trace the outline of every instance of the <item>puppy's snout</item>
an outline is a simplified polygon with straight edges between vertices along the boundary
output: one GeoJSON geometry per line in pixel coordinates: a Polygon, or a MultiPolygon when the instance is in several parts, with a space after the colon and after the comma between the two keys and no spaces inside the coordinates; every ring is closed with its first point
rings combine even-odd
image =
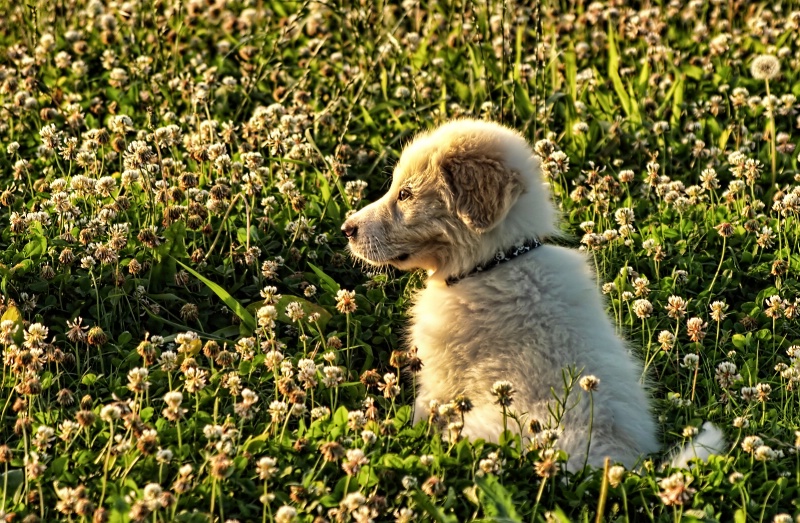
{"type": "Polygon", "coordinates": [[[358,226],[346,223],[344,223],[341,229],[346,237],[349,239],[353,239],[357,236],[358,230],[358,226]]]}

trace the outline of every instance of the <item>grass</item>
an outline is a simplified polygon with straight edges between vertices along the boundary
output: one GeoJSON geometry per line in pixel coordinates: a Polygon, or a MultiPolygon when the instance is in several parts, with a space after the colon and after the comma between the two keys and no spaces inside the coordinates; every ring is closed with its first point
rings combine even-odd
{"type": "MultiPolygon", "coordinates": [[[[0,221],[3,367],[0,391],[1,514],[6,521],[592,521],[793,521],[800,513],[798,440],[800,363],[797,139],[797,14],[782,4],[701,1],[636,9],[551,1],[537,9],[513,2],[404,2],[152,1],[117,3],[77,1],[0,4],[0,221]],[[686,471],[660,470],[661,456],[650,456],[636,473],[612,466],[566,474],[561,453],[509,436],[498,444],[444,440],[436,423],[411,426],[415,356],[403,351],[404,310],[422,275],[363,271],[347,258],[339,228],[348,213],[382,194],[402,147],[416,131],[462,115],[499,120],[520,130],[537,147],[572,245],[587,252],[619,332],[633,341],[646,366],[665,449],[685,442],[707,420],[726,431],[731,451],[686,471]],[[751,76],[750,64],[763,54],[777,56],[781,72],[767,80],[751,76]]],[[[576,383],[575,369],[564,369],[567,389],[576,383]]],[[[554,398],[554,413],[567,404],[566,398],[554,398]]]]}

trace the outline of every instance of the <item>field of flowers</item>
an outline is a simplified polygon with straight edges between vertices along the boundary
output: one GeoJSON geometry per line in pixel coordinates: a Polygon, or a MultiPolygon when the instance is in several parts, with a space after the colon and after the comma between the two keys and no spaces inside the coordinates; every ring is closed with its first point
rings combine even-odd
{"type": "Polygon", "coordinates": [[[800,521],[800,281],[800,177],[795,149],[800,118],[800,14],[783,3],[730,0],[661,1],[631,9],[626,2],[455,0],[354,1],[178,0],[36,0],[0,3],[0,340],[3,362],[0,386],[0,521],[188,522],[495,521],[800,521]],[[690,441],[705,420],[725,430],[731,452],[686,471],[662,470],[663,456],[650,456],[636,472],[616,466],[566,473],[555,427],[537,419],[541,446],[509,436],[498,445],[458,437],[466,400],[434,406],[426,423],[411,425],[414,373],[425,364],[403,346],[404,311],[425,276],[372,270],[353,263],[339,229],[348,213],[383,194],[403,145],[419,130],[465,115],[501,121],[524,132],[543,161],[571,245],[586,251],[620,332],[629,338],[645,365],[665,449],[690,441]]]}

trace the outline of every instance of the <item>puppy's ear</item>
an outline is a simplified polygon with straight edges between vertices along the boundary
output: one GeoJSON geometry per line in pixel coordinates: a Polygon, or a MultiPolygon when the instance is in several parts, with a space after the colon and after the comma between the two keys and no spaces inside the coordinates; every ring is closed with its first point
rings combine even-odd
{"type": "Polygon", "coordinates": [[[441,167],[446,184],[450,191],[455,210],[460,219],[468,226],[479,233],[487,232],[500,223],[518,197],[525,189],[519,173],[505,167],[501,162],[488,157],[476,155],[466,156],[454,155],[442,160],[441,167]]]}

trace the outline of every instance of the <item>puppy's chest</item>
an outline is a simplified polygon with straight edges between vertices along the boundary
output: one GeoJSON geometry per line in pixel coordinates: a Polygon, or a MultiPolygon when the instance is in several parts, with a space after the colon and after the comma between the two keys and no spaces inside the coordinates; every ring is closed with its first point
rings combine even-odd
{"type": "Polygon", "coordinates": [[[429,360],[436,355],[440,355],[461,336],[466,325],[474,324],[474,318],[470,318],[474,313],[468,303],[448,288],[427,288],[419,292],[415,298],[415,302],[410,311],[412,320],[409,329],[411,345],[418,349],[421,357],[427,356],[429,360]]]}

